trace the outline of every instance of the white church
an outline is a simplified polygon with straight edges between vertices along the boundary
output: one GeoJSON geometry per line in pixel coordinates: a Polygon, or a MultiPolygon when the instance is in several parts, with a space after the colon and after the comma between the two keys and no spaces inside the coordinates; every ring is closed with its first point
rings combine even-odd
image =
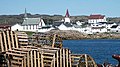
{"type": "Polygon", "coordinates": [[[26,8],[25,10],[24,21],[23,22],[20,26],[20,24],[16,24],[11,27],[11,28],[13,31],[17,30],[21,31],[25,31],[38,32],[39,28],[46,26],[42,18],[28,18],[27,15],[26,8]]]}

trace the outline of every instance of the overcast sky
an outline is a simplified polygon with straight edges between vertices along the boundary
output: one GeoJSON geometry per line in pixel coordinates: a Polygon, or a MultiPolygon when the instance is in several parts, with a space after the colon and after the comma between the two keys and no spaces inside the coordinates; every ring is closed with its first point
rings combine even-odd
{"type": "Polygon", "coordinates": [[[42,14],[55,15],[53,14],[65,15],[66,10],[68,9],[70,14],[70,15],[74,16],[79,15],[84,15],[97,14],[101,14],[105,15],[109,17],[120,17],[120,0],[1,0],[0,3],[0,15],[12,15],[24,13],[25,8],[26,8],[28,13],[35,14],[42,14]]]}

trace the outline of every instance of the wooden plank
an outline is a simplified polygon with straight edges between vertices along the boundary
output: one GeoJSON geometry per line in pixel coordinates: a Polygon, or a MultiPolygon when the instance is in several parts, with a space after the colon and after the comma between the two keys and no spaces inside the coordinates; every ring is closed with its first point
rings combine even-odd
{"type": "Polygon", "coordinates": [[[36,67],[36,51],[34,49],[34,67],[36,67]]]}
{"type": "Polygon", "coordinates": [[[20,45],[28,45],[28,43],[26,42],[19,42],[20,45]]]}
{"type": "Polygon", "coordinates": [[[40,67],[40,54],[41,53],[37,52],[38,58],[38,67],[40,67]]]}
{"type": "MultiPolygon", "coordinates": [[[[56,63],[55,59],[55,55],[54,53],[53,59],[54,65],[53,66],[55,67],[55,61],[56,63]]],[[[52,66],[51,65],[51,67],[52,67],[52,66]]]]}
{"type": "Polygon", "coordinates": [[[18,61],[11,60],[11,63],[16,65],[20,65],[19,66],[23,64],[20,62],[16,62],[18,61]]]}
{"type": "Polygon", "coordinates": [[[72,60],[70,51],[68,52],[70,53],[69,56],[70,67],[72,67],[72,65],[71,62],[72,64],[71,58],[72,60]]]}
{"type": "Polygon", "coordinates": [[[4,51],[3,40],[2,41],[3,37],[2,39],[2,33],[0,31],[0,39],[1,49],[3,53],[4,51]]]}
{"type": "Polygon", "coordinates": [[[23,58],[17,57],[14,56],[13,59],[18,60],[23,60],[23,58]]]}
{"type": "Polygon", "coordinates": [[[11,43],[9,33],[9,31],[5,31],[7,32],[7,38],[9,49],[11,49],[11,43]]]}
{"type": "Polygon", "coordinates": [[[29,55],[29,51],[27,54],[27,66],[30,67],[30,64],[29,61],[30,63],[29,58],[30,60],[29,55]]]}
{"type": "Polygon", "coordinates": [[[14,50],[27,52],[31,50],[32,49],[22,48],[13,48],[14,50]]]}
{"type": "Polygon", "coordinates": [[[27,65],[26,61],[26,57],[24,55],[24,67],[26,67],[26,63],[27,65]]]}
{"type": "Polygon", "coordinates": [[[57,67],[59,67],[59,61],[58,50],[57,53],[56,58],[57,62],[56,60],[57,64],[57,67]]]}
{"type": "Polygon", "coordinates": [[[63,67],[65,67],[65,49],[63,49],[63,67]]]}
{"type": "Polygon", "coordinates": [[[6,36],[4,31],[3,31],[4,43],[5,47],[5,51],[9,50],[8,49],[6,40],[6,36]]]}
{"type": "Polygon", "coordinates": [[[13,33],[14,32],[10,31],[11,33],[11,37],[12,43],[12,47],[15,48],[14,43],[13,33]]]}
{"type": "Polygon", "coordinates": [[[32,50],[30,51],[31,55],[31,67],[33,67],[33,55],[32,50]]]}
{"type": "Polygon", "coordinates": [[[13,53],[6,52],[6,54],[9,54],[15,56],[19,56],[23,57],[24,55],[23,54],[19,54],[13,53]]]}
{"type": "Polygon", "coordinates": [[[52,48],[54,48],[56,36],[56,34],[54,34],[52,44],[52,48]]]}
{"type": "Polygon", "coordinates": [[[88,67],[88,63],[87,54],[85,54],[85,63],[86,67],[88,67]]]}
{"type": "Polygon", "coordinates": [[[63,66],[62,61],[63,61],[62,58],[62,52],[63,54],[62,49],[60,49],[60,67],[63,67],[62,64],[63,66]]]}
{"type": "Polygon", "coordinates": [[[68,65],[69,62],[68,61],[68,51],[70,50],[66,49],[66,67],[70,67],[68,65]]]}
{"type": "Polygon", "coordinates": [[[48,58],[52,60],[53,58],[54,57],[47,56],[43,56],[43,58],[48,58]]]}
{"type": "Polygon", "coordinates": [[[10,50],[9,48],[8,52],[10,52],[22,54],[27,54],[29,52],[20,51],[14,50],[10,50]]]}
{"type": "Polygon", "coordinates": [[[16,43],[15,46],[16,44],[16,48],[18,48],[18,40],[16,32],[14,35],[15,35],[15,39],[16,43]]]}
{"type": "Polygon", "coordinates": [[[23,38],[28,39],[27,35],[24,36],[24,35],[19,36],[21,35],[17,35],[17,37],[23,39],[21,38],[25,39],[23,38]]]}
{"type": "Polygon", "coordinates": [[[23,63],[24,64],[23,60],[22,59],[22,67],[24,67],[23,63]]]}
{"type": "Polygon", "coordinates": [[[44,67],[43,60],[43,51],[41,51],[41,67],[44,67]]]}

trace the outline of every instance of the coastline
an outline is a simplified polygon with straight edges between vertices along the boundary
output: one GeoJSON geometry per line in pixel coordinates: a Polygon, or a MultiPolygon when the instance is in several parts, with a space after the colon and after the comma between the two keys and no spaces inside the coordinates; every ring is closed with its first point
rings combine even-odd
{"type": "Polygon", "coordinates": [[[104,33],[90,34],[84,34],[77,31],[69,30],[64,31],[60,30],[52,30],[46,33],[54,34],[57,34],[61,36],[63,40],[75,40],[88,39],[120,39],[120,33],[104,33]]]}

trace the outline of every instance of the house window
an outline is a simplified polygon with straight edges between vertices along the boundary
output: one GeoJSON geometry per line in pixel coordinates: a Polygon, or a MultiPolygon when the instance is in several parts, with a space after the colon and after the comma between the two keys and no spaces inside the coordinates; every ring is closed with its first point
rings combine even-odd
{"type": "Polygon", "coordinates": [[[37,30],[37,26],[36,24],[36,28],[37,30]]]}
{"type": "Polygon", "coordinates": [[[28,29],[28,25],[26,25],[26,29],[28,29]]]}
{"type": "Polygon", "coordinates": [[[31,29],[31,24],[30,26],[30,31],[31,29]]]}
{"type": "Polygon", "coordinates": [[[33,28],[34,30],[34,26],[33,24],[33,28]]]}
{"type": "Polygon", "coordinates": [[[23,26],[23,29],[25,29],[25,26],[23,26]]]}

